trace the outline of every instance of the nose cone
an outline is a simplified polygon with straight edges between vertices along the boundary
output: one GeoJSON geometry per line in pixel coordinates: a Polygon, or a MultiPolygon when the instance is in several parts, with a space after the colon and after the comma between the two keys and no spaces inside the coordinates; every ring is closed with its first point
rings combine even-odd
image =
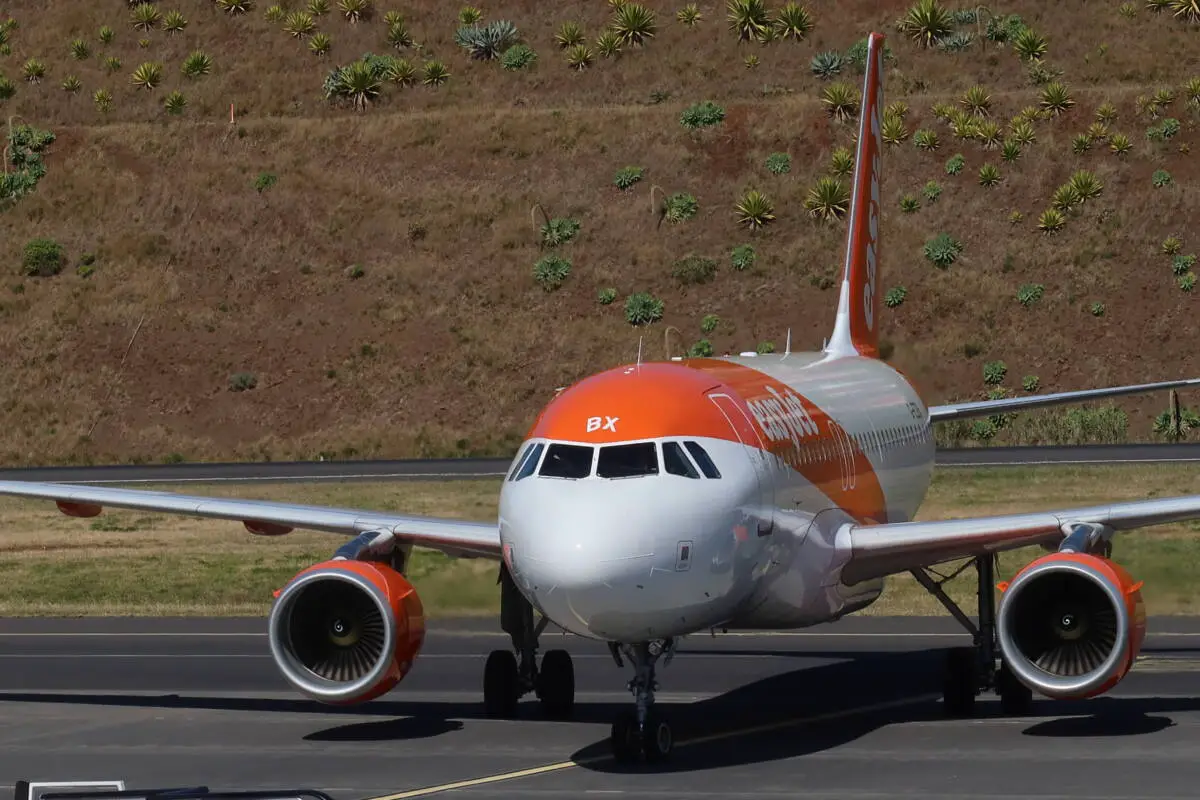
{"type": "Polygon", "coordinates": [[[671,597],[683,575],[675,570],[679,539],[696,538],[695,534],[680,534],[700,523],[687,514],[663,517],[662,486],[653,479],[640,479],[621,484],[616,492],[613,483],[540,481],[522,487],[522,495],[501,516],[501,536],[508,551],[513,578],[528,598],[555,623],[580,635],[623,641],[635,641],[664,636],[665,627],[676,624],[676,604],[671,597]]]}

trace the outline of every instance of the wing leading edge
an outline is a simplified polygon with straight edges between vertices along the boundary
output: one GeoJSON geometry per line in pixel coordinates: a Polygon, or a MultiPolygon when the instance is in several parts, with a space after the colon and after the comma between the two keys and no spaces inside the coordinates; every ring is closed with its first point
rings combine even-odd
{"type": "Polygon", "coordinates": [[[155,491],[94,487],[40,482],[0,481],[0,495],[55,501],[62,512],[74,516],[96,516],[105,506],[238,521],[243,523],[251,532],[263,534],[283,534],[295,528],[354,536],[368,531],[387,530],[398,539],[457,556],[480,556],[498,558],[500,553],[499,531],[497,524],[418,516],[405,516],[381,512],[265,501],[187,495],[155,491]]]}
{"type": "Polygon", "coordinates": [[[1038,544],[1058,544],[1066,535],[1066,530],[1074,523],[1088,523],[1119,531],[1200,518],[1200,495],[1116,503],[1082,508],[936,521],[847,526],[851,555],[842,572],[843,581],[852,583],[952,560],[1038,544]]]}
{"type": "Polygon", "coordinates": [[[1200,379],[1182,379],[1172,381],[1062,392],[1049,394],[930,406],[929,411],[930,422],[942,422],[963,418],[977,417],[1068,403],[1089,401],[1102,398],[1195,386],[1200,386],[1200,379]]]}

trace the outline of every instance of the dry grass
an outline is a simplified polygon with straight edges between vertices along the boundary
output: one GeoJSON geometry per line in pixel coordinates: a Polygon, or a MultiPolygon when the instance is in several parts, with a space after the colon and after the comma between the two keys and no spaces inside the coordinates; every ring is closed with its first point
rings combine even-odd
{"type": "MultiPolygon", "coordinates": [[[[303,567],[328,557],[341,539],[322,534],[298,532],[282,538],[256,539],[232,523],[115,511],[90,521],[66,518],[43,503],[5,499],[0,512],[0,615],[196,614],[211,615],[266,614],[273,591],[303,567]]],[[[1197,481],[1192,468],[1167,467],[1047,467],[1035,469],[944,470],[939,473],[919,518],[932,519],[1102,503],[1108,501],[1196,493],[1197,481]]],[[[498,481],[454,481],[205,487],[185,490],[199,493],[394,510],[483,520],[495,518],[498,481]]],[[[1199,523],[1163,526],[1123,536],[1116,543],[1115,557],[1146,583],[1145,594],[1151,613],[1195,613],[1200,597],[1194,581],[1194,565],[1200,553],[1199,523]]],[[[495,563],[484,560],[452,561],[432,552],[418,551],[410,575],[432,615],[496,613],[495,563]]],[[[866,614],[941,614],[943,609],[906,575],[892,580],[882,600],[866,614]]],[[[1004,554],[1001,572],[1007,576],[1040,552],[1032,550],[1004,554]]],[[[971,572],[949,585],[953,596],[964,601],[972,592],[971,572]]]]}
{"type": "MultiPolygon", "coordinates": [[[[991,89],[993,114],[1001,122],[1039,97],[1012,51],[991,45],[955,55],[919,51],[891,28],[906,4],[861,1],[814,9],[817,28],[804,44],[738,45],[724,23],[724,2],[699,3],[705,19],[691,32],[673,21],[675,8],[654,3],[661,29],[648,46],[578,74],[566,68],[552,36],[561,21],[578,19],[593,40],[610,12],[603,2],[547,14],[530,0],[507,0],[486,9],[487,19],[513,19],[540,56],[534,71],[519,75],[468,59],[453,43],[455,8],[422,0],[403,7],[422,54],[400,53],[418,65],[428,56],[445,60],[453,76],[441,89],[391,87],[366,114],[330,107],[319,96],[325,72],[368,51],[384,52],[382,12],[355,27],[330,15],[319,23],[335,40],[332,57],[321,61],[255,11],[232,19],[204,0],[177,3],[191,25],[175,38],[156,30],[141,50],[123,4],[48,3],[14,5],[13,51],[0,65],[19,90],[0,110],[57,133],[39,191],[0,215],[1,252],[14,267],[28,238],[47,235],[64,242],[73,264],[55,279],[10,279],[0,302],[0,346],[6,355],[0,398],[0,461],[9,462],[262,458],[509,452],[554,388],[635,355],[642,334],[651,357],[663,355],[664,328],[675,326],[672,353],[700,338],[700,318],[715,313],[724,321],[710,339],[719,353],[782,340],[790,326],[795,347],[817,348],[832,326],[835,294],[815,285],[839,265],[844,226],[813,223],[801,205],[806,192],[853,130],[827,120],[808,59],[824,48],[845,49],[872,28],[886,30],[898,64],[887,74],[887,99],[909,103],[908,128],[937,128],[944,146],[928,155],[906,143],[885,154],[883,287],[906,285],[908,301],[883,315],[895,362],[916,379],[930,402],[979,392],[984,361],[1004,358],[1014,388],[1024,374],[1037,374],[1045,391],[1193,373],[1191,342],[1172,333],[1191,322],[1191,296],[1178,289],[1157,244],[1177,232],[1190,253],[1186,222],[1197,214],[1195,157],[1178,146],[1200,146],[1182,91],[1192,33],[1163,14],[1121,19],[1114,3],[1014,1],[995,11],[1019,13],[1050,40],[1048,63],[1063,70],[1077,105],[1060,119],[1038,124],[1038,142],[1012,167],[974,143],[957,142],[929,110],[978,82],[991,89]],[[582,220],[581,238],[565,248],[574,268],[562,289],[549,295],[532,283],[531,266],[540,254],[529,216],[533,204],[582,220]],[[1105,191],[1056,238],[1037,235],[1034,225],[1054,188],[1079,166],[1097,171],[1105,191]],[[1115,102],[1135,152],[1121,162],[1101,146],[1078,158],[1069,147],[1103,100],[1115,102]],[[1173,86],[1183,130],[1168,146],[1147,143],[1133,101],[1161,86],[1173,86]],[[761,188],[775,200],[778,219],[765,233],[737,229],[732,205],[745,187],[761,188]],[[658,226],[649,195],[653,186],[696,194],[702,210],[691,223],[658,226]],[[643,289],[665,299],[666,319],[644,331],[623,322],[623,297],[643,289]],[[684,289],[670,277],[671,263],[692,251],[723,264],[715,282],[684,289]],[[728,117],[718,130],[689,135],[677,122],[683,107],[710,98],[725,105],[728,117]],[[961,259],[945,273],[931,268],[919,254],[924,241],[944,230],[966,244],[961,259]],[[932,178],[944,184],[940,201],[901,215],[896,200],[932,178]],[[135,89],[128,75],[146,59],[165,63],[165,84],[152,92],[135,89]],[[183,56],[198,47],[214,56],[214,72],[195,82],[178,73],[183,56]],[[613,172],[629,163],[647,167],[646,179],[626,194],[612,188],[613,172]],[[731,247],[749,240],[758,249],[758,264],[739,274],[728,267],[731,247]],[[47,62],[50,75],[39,85],[20,82],[20,64],[33,55],[47,62]],[[1045,299],[1029,310],[1015,302],[1016,289],[1027,281],[1046,284],[1045,299]],[[190,98],[183,118],[166,118],[160,100],[177,87],[190,98]],[[775,149],[792,154],[792,173],[773,177],[762,164],[775,149]],[[984,160],[1000,164],[1004,181],[986,190],[974,179],[984,160]],[[101,116],[89,99],[100,86],[112,89],[116,106],[101,116]],[[66,47],[75,35],[89,39],[93,57],[76,63],[66,47]],[[230,374],[255,372],[258,388],[228,392],[230,374]],[[97,271],[85,281],[72,272],[82,253],[95,253],[97,271]],[[943,162],[961,150],[968,164],[957,178],[944,175],[943,162]],[[1174,188],[1153,190],[1149,175],[1159,167],[1173,173],[1174,188]],[[123,60],[119,74],[106,76],[99,56],[114,54],[123,60]],[[71,97],[57,87],[72,71],[85,90],[71,97]],[[610,285],[620,293],[612,307],[596,304],[597,291],[610,285]],[[279,183],[260,194],[252,183],[265,170],[279,183]],[[108,48],[95,38],[101,23],[118,33],[108,48]],[[1108,304],[1101,319],[1085,311],[1093,300],[1108,304]],[[749,51],[762,58],[755,71],[741,65],[749,51]],[[968,341],[982,345],[975,359],[962,354],[968,341]],[[226,122],[231,101],[240,110],[237,126],[226,122]],[[355,281],[344,273],[354,263],[366,272],[355,281]]],[[[1121,402],[1133,412],[1158,411],[1162,400],[1139,398],[1121,402]]],[[[1145,434],[1149,412],[1133,428],[1145,434]]]]}

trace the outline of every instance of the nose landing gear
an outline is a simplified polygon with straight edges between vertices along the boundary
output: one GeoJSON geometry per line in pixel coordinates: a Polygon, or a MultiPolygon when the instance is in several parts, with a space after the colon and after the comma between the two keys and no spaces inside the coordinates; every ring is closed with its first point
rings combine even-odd
{"type": "Polygon", "coordinates": [[[655,677],[655,667],[659,658],[665,655],[664,666],[673,658],[676,646],[675,640],[668,639],[627,645],[609,644],[610,650],[617,665],[623,667],[622,652],[631,661],[635,669],[635,675],[628,685],[635,698],[635,708],[620,712],[612,725],[610,738],[613,754],[618,762],[629,763],[644,758],[647,763],[664,762],[669,756],[674,745],[673,733],[668,722],[654,707],[654,693],[658,686],[655,677]]]}

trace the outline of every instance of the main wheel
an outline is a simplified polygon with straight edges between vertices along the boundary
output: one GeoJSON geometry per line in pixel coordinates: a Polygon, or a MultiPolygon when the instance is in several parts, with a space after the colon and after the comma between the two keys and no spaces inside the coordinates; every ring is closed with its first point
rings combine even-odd
{"type": "Polygon", "coordinates": [[[1033,698],[1033,693],[1031,689],[1020,681],[1011,671],[1006,664],[1002,663],[996,679],[997,689],[1000,699],[1002,713],[1007,716],[1024,716],[1030,712],[1033,698]]]}
{"type": "Polygon", "coordinates": [[[575,684],[572,658],[566,650],[557,649],[545,652],[538,676],[538,694],[544,713],[552,719],[569,719],[573,711],[575,684]]]}
{"type": "Polygon", "coordinates": [[[610,738],[610,743],[614,757],[618,763],[631,763],[637,761],[643,750],[635,713],[631,710],[626,710],[619,713],[612,723],[610,738]]]}
{"type": "Polygon", "coordinates": [[[673,747],[673,735],[669,724],[657,713],[651,710],[648,715],[641,734],[641,747],[643,755],[648,763],[659,763],[668,759],[673,747]]]}
{"type": "Polygon", "coordinates": [[[520,694],[520,682],[517,662],[514,653],[506,650],[495,650],[490,653],[485,665],[484,686],[484,701],[486,714],[491,717],[510,718],[515,717],[520,694]]]}
{"type": "Polygon", "coordinates": [[[977,692],[978,683],[975,651],[971,648],[953,648],[947,652],[943,685],[943,701],[945,714],[956,717],[965,717],[973,714],[977,692]]]}

